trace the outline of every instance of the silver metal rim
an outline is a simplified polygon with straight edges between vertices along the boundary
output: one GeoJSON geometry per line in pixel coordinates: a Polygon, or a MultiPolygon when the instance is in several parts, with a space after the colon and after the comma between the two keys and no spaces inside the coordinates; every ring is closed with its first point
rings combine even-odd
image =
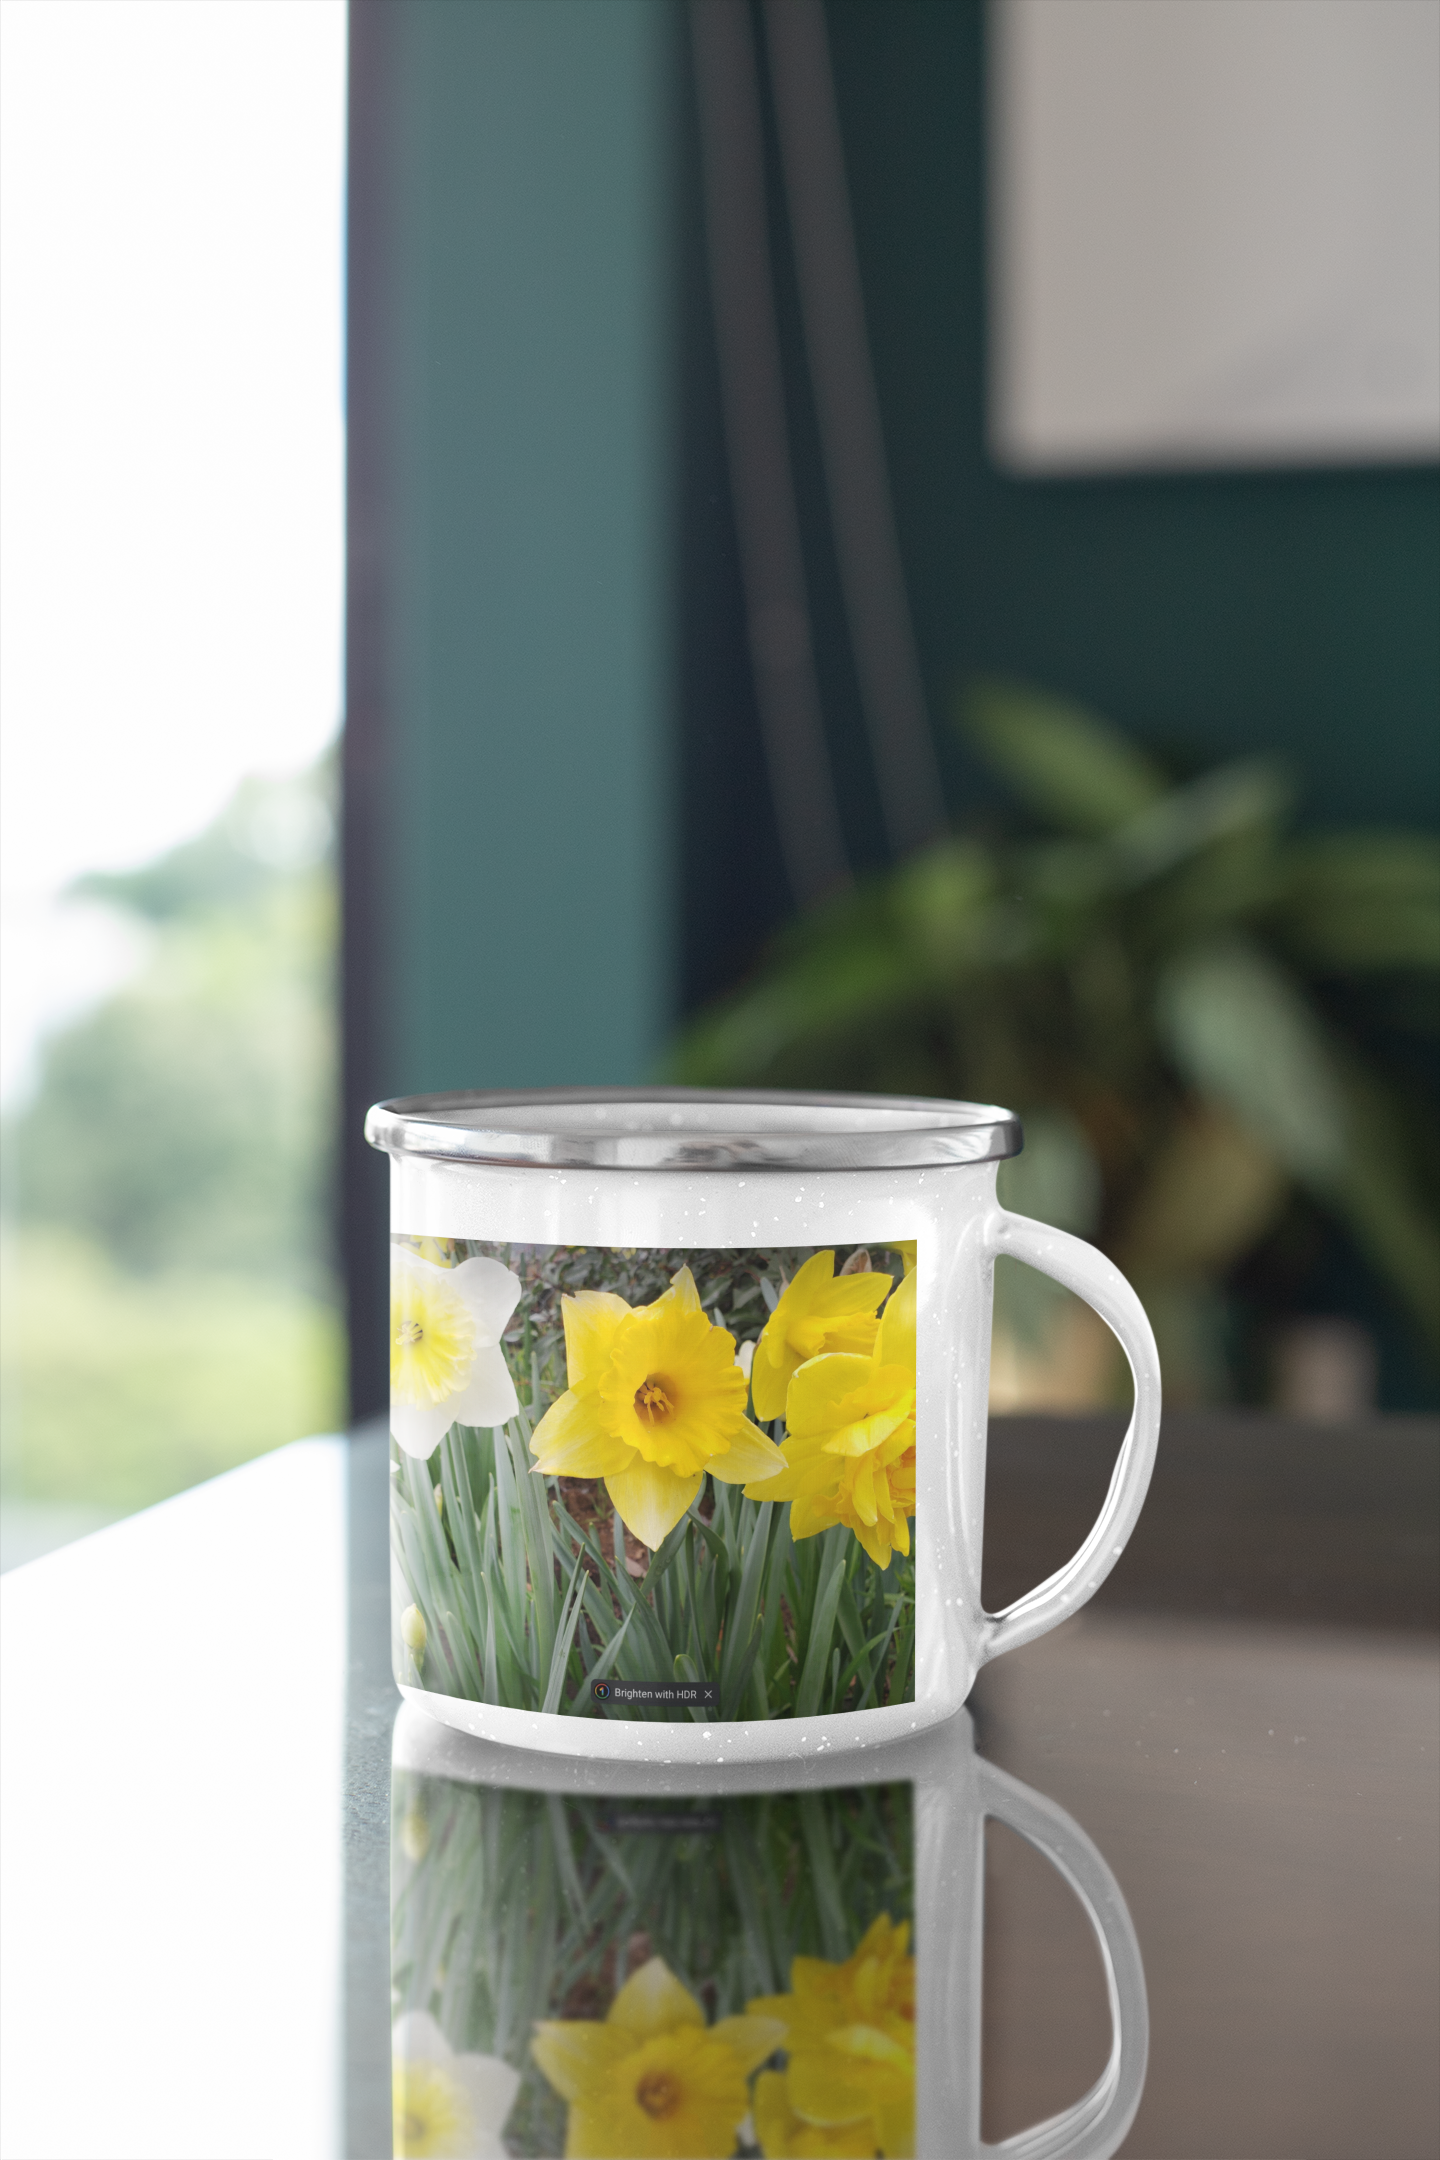
{"type": "Polygon", "coordinates": [[[366,1117],[365,1136],[375,1148],[397,1155],[504,1166],[554,1169],[828,1171],[943,1168],[1005,1159],[1018,1153],[1023,1143],[1019,1118],[1001,1107],[949,1100],[848,1094],[654,1087],[650,1088],[561,1088],[524,1091],[465,1091],[397,1099],[375,1105],[366,1117]],[[723,1118],[706,1127],[705,1107],[753,1113],[742,1130],[726,1130],[723,1118]],[[534,1114],[548,1106],[571,1113],[550,1127],[534,1114]],[[813,1129],[795,1121],[794,1112],[820,1112],[813,1129]],[[791,1113],[766,1130],[765,1109],[791,1113]],[[505,1113],[530,1112],[524,1120],[505,1113]]]}

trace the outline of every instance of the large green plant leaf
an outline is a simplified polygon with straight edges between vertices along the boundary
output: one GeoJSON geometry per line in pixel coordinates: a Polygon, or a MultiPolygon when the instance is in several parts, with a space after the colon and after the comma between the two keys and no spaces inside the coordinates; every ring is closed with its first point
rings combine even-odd
{"type": "Polygon", "coordinates": [[[1418,833],[1358,833],[1326,836],[1295,843],[1285,852],[1285,886],[1275,913],[1276,924],[1290,949],[1316,968],[1341,971],[1440,970],[1440,842],[1418,833]]]}
{"type": "Polygon", "coordinates": [[[1385,1095],[1338,1051],[1292,979],[1266,954],[1238,941],[1197,949],[1176,959],[1159,979],[1157,1019],[1177,1064],[1198,1091],[1231,1109],[1296,1179],[1346,1218],[1362,1246],[1433,1339],[1440,1335],[1440,1233],[1416,1186],[1385,1095]]]}
{"type": "Polygon", "coordinates": [[[1124,877],[1141,884],[1172,869],[1204,850],[1264,828],[1277,828],[1294,795],[1288,773],[1275,761],[1256,759],[1237,762],[1175,789],[1145,807],[1113,836],[1112,844],[1124,877]]]}
{"type": "Polygon", "coordinates": [[[1116,1259],[1132,1276],[1196,1282],[1223,1276],[1269,1227],[1283,1206],[1291,1184],[1271,1149],[1230,1110],[1212,1101],[1198,1102],[1185,1102],[1147,1163],[1142,1181],[1131,1195],[1113,1247],[1116,1259]]]}
{"type": "Polygon", "coordinates": [[[693,1085],[734,1085],[765,1077],[777,1060],[801,1041],[849,1027],[881,1023],[886,1012],[911,992],[911,965],[883,926],[871,926],[853,938],[817,935],[806,950],[795,951],[732,999],[710,1010],[688,1032],[675,1054],[672,1071],[681,1083],[693,1085]]]}
{"type": "Polygon", "coordinates": [[[1347,1153],[1346,1097],[1324,1029],[1289,974],[1255,946],[1236,939],[1199,946],[1177,956],[1162,970],[1157,984],[1156,1015],[1161,1034],[1180,1072],[1199,1093],[1228,1107],[1268,1146],[1290,1174],[1309,1187],[1334,1193],[1343,1174],[1347,1153]]]}
{"type": "Polygon", "coordinates": [[[978,684],[961,707],[961,731],[1028,805],[1063,830],[1091,838],[1113,832],[1167,794],[1168,782],[1159,767],[1114,727],[1083,708],[1018,685],[994,681],[978,684]]]}

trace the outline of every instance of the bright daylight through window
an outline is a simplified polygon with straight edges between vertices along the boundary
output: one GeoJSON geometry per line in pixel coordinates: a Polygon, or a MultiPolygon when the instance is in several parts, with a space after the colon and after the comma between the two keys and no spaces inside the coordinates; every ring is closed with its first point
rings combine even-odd
{"type": "Polygon", "coordinates": [[[3,797],[4,1565],[341,1417],[343,1359],[329,1235],[333,1067],[332,745],[340,708],[343,446],[341,326],[345,39],[343,0],[278,8],[243,0],[4,0],[3,49],[3,797]]]}

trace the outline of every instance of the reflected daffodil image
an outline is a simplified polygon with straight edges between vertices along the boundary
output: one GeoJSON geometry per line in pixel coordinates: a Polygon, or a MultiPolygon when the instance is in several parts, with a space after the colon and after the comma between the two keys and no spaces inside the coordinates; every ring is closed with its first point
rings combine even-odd
{"type": "Polygon", "coordinates": [[[869,1357],[834,1351],[810,1359],[793,1373],[786,1400],[785,1470],[761,1486],[747,1487],[747,1497],[791,1501],[790,1530],[796,1540],[812,1536],[839,1522],[850,1528],[876,1565],[887,1569],[893,1551],[910,1552],[908,1520],[915,1510],[916,1274],[907,1274],[884,1308],[869,1357]]]}
{"type": "Polygon", "coordinates": [[[488,2055],[454,2053],[434,2019],[425,2012],[409,2012],[397,2021],[393,2034],[394,2153],[401,2160],[505,2160],[502,2130],[520,2085],[520,2074],[505,2061],[488,2055]]]}
{"type": "Polygon", "coordinates": [[[755,1353],[751,1379],[755,1415],[767,1422],[786,1414],[787,1391],[794,1373],[804,1363],[825,1351],[868,1355],[874,1344],[878,1325],[875,1315],[894,1278],[874,1271],[835,1274],[834,1250],[814,1253],[800,1268],[781,1295],[762,1332],[755,1353]]]}
{"type": "MultiPolygon", "coordinates": [[[[767,2087],[768,2120],[778,2129],[784,2127],[779,2100],[800,2123],[839,2137],[856,2136],[856,2126],[863,2118],[873,2141],[870,2146],[797,2146],[792,2131],[789,2150],[797,2154],[877,2150],[887,2160],[909,2160],[915,2146],[915,1961],[908,1948],[909,1926],[879,1915],[849,1960],[841,1964],[802,1956],[793,1960],[790,1994],[751,2000],[749,2013],[784,2021],[788,2056],[783,2096],[767,2087]]],[[[760,2093],[757,2085],[756,2129],[761,2125],[760,2093]]]]}
{"type": "Polygon", "coordinates": [[[746,1385],[732,1335],[711,1321],[702,1307],[688,1266],[675,1275],[668,1290],[650,1305],[633,1308],[611,1291],[583,1291],[562,1301],[568,1387],[545,1414],[530,1443],[540,1472],[604,1480],[613,1505],[630,1531],[653,1551],[699,1494],[706,1471],[724,1483],[764,1482],[783,1470],[785,1457],[745,1414],[746,1385]]]}
{"type": "Polygon", "coordinates": [[[784,2025],[761,2013],[726,2018],[707,2028],[703,2007],[657,1955],[624,1982],[603,2021],[542,2021],[536,2027],[531,2051],[544,2076],[569,2104],[565,2160],[728,2160],[750,2105],[747,2078],[784,2040],[784,2025]]]}
{"type": "Polygon", "coordinates": [[[867,2111],[840,2126],[809,2123],[790,2104],[786,2072],[764,2071],[756,2080],[753,2093],[752,2112],[756,2138],[765,2160],[875,2160],[877,2145],[871,2118],[867,2111]]]}
{"type": "Polygon", "coordinates": [[[496,1260],[476,1256],[451,1269],[402,1246],[392,1246],[390,1335],[391,1431],[401,1448],[414,1457],[429,1457],[453,1423],[485,1428],[503,1424],[515,1415],[519,1405],[500,1341],[523,1288],[517,1275],[496,1260]]]}

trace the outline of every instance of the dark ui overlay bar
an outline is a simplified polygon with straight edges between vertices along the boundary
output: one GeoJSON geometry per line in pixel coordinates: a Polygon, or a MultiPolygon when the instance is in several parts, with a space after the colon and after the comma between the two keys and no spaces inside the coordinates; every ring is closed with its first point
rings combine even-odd
{"type": "Polygon", "coordinates": [[[722,1817],[718,1811],[663,1812],[654,1810],[613,1809],[600,1817],[596,1826],[603,1834],[618,1835],[715,1836],[722,1830],[722,1817]]]}
{"type": "Polygon", "coordinates": [[[719,1707],[719,1683],[707,1681],[695,1682],[670,1681],[653,1683],[601,1680],[592,1684],[592,1697],[598,1705],[649,1705],[719,1707]]]}

